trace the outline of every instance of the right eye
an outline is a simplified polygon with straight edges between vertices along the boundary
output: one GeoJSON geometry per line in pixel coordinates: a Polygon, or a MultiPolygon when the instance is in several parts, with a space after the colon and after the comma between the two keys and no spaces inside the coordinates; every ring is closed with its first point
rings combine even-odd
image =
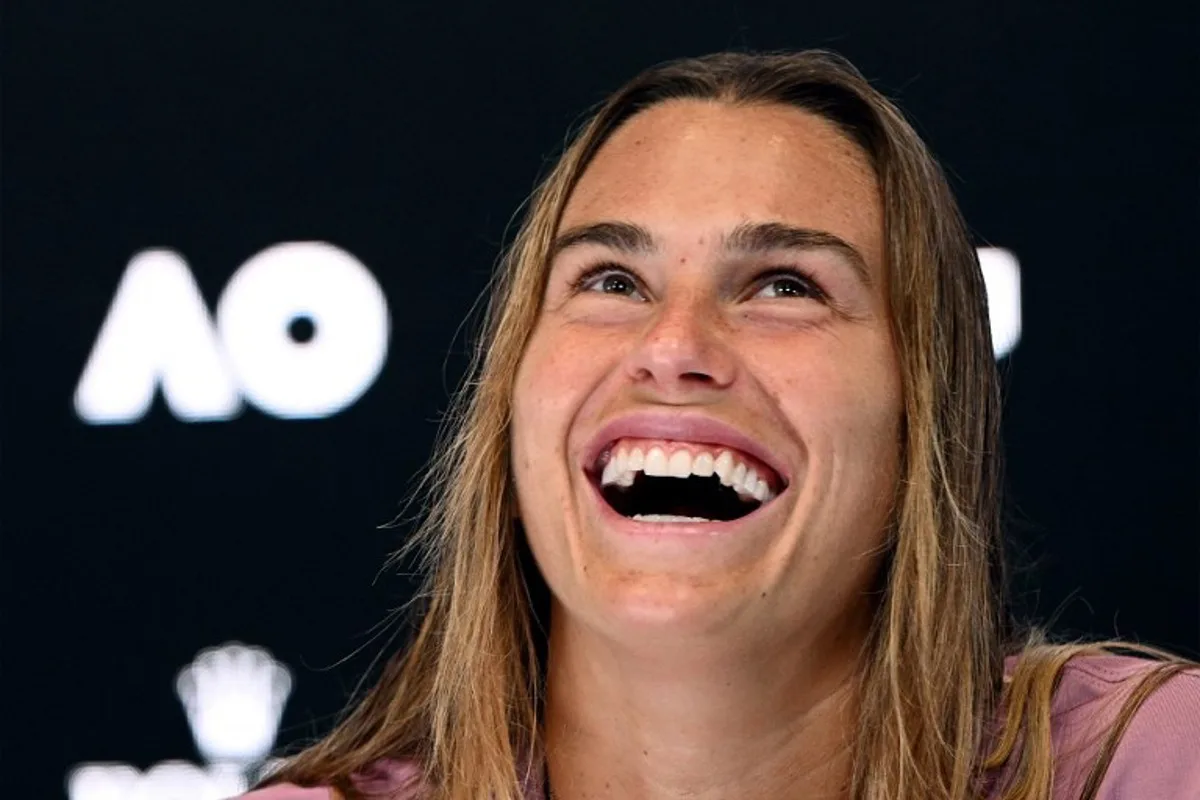
{"type": "Polygon", "coordinates": [[[586,272],[575,281],[575,289],[579,292],[592,292],[629,297],[637,299],[644,299],[638,285],[638,281],[628,270],[610,265],[602,265],[586,272]]]}

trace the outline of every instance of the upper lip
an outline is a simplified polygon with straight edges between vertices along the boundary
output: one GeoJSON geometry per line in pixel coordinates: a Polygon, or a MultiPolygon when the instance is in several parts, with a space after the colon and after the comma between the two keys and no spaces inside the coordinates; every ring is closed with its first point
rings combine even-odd
{"type": "Polygon", "coordinates": [[[584,452],[584,468],[590,472],[603,451],[617,439],[628,438],[662,439],[729,447],[753,456],[776,472],[785,487],[790,483],[791,476],[780,458],[757,440],[733,426],[709,416],[693,413],[644,411],[622,415],[607,422],[591,438],[584,452]]]}

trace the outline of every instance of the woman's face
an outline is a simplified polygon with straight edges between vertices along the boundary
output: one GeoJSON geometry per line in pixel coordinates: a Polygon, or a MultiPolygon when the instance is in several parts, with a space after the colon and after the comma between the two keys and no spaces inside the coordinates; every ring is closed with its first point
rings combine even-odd
{"type": "Polygon", "coordinates": [[[534,555],[561,615],[606,635],[646,643],[645,634],[741,636],[746,643],[817,638],[863,617],[896,487],[902,398],[887,301],[881,202],[877,181],[865,154],[828,121],[788,106],[741,107],[701,101],[670,101],[634,116],[607,141],[587,168],[564,211],[541,312],[517,375],[513,397],[512,454],[519,510],[534,555]]]}

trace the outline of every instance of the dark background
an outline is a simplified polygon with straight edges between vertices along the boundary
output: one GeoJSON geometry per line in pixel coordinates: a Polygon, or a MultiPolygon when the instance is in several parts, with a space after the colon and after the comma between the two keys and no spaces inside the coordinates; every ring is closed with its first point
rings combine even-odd
{"type": "Polygon", "coordinates": [[[367,632],[409,594],[406,579],[380,567],[405,530],[383,530],[429,451],[438,416],[464,365],[461,323],[482,288],[517,207],[582,112],[640,69],[663,59],[722,49],[828,47],[844,53],[910,114],[948,170],[979,242],[1012,249],[1022,263],[1024,334],[1004,370],[1009,509],[1015,546],[1035,568],[1021,574],[1022,606],[1044,618],[1062,608],[1056,631],[1128,637],[1196,654],[1200,646],[1200,542],[1197,499],[1196,149],[1195,20],[1145,4],[953,3],[494,3],[102,3],[24,1],[3,6],[2,233],[0,237],[0,555],[5,796],[62,797],[65,773],[78,762],[195,758],[185,718],[172,689],[175,673],[203,647],[234,639],[268,647],[296,678],[279,743],[322,732],[380,646],[367,632]],[[392,313],[391,347],[382,375],[360,401],[330,419],[281,421],[251,409],[230,422],[184,424],[160,402],[137,424],[93,427],[76,418],[71,397],[127,262],[140,249],[168,246],[185,256],[211,309],[233,270],[262,248],[287,240],[326,240],[356,255],[380,280],[392,313]]]}

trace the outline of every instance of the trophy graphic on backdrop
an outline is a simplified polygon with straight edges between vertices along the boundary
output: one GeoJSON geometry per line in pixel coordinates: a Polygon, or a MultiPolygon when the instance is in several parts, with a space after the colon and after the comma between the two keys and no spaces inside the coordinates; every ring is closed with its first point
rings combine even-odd
{"type": "Polygon", "coordinates": [[[265,759],[274,743],[283,710],[292,688],[290,672],[263,648],[231,643],[201,651],[190,665],[180,670],[176,683],[177,693],[184,706],[197,750],[210,763],[233,763],[245,769],[265,759]]]}
{"type": "Polygon", "coordinates": [[[268,757],[276,738],[282,714],[293,685],[290,671],[264,648],[233,642],[200,651],[192,662],[179,671],[174,686],[185,711],[195,745],[205,762],[203,766],[181,760],[162,761],[143,771],[125,763],[90,763],[76,766],[66,779],[69,800],[221,800],[243,793],[251,783],[274,765],[268,757]]]}

